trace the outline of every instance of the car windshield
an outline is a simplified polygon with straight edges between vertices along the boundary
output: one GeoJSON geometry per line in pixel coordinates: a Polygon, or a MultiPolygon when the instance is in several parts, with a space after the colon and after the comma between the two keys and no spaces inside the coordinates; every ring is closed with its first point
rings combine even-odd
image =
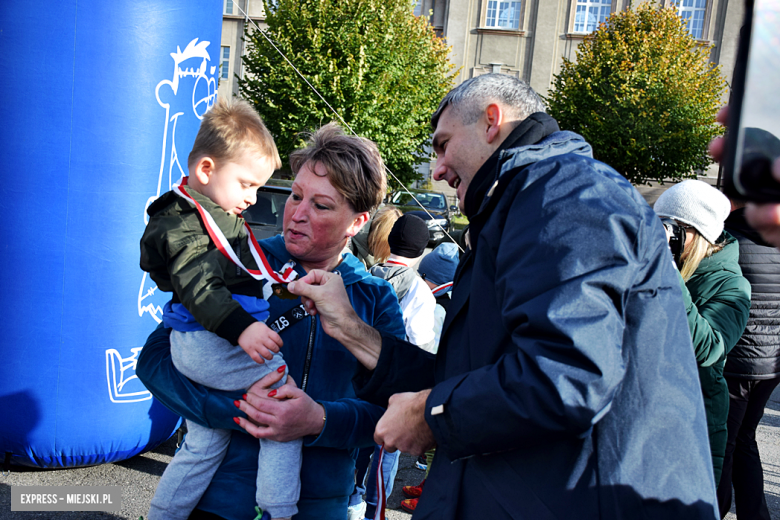
{"type": "Polygon", "coordinates": [[[283,217],[284,206],[289,194],[276,192],[265,191],[261,188],[257,193],[257,202],[248,208],[243,212],[243,216],[250,225],[255,224],[279,226],[283,217]]]}
{"type": "MultiPolygon", "coordinates": [[[[443,195],[436,193],[414,193],[414,197],[419,201],[419,205],[427,208],[440,210],[446,208],[446,202],[443,195]]],[[[409,193],[405,192],[397,192],[393,197],[391,202],[395,205],[406,206],[414,206],[418,205],[409,193]]]]}

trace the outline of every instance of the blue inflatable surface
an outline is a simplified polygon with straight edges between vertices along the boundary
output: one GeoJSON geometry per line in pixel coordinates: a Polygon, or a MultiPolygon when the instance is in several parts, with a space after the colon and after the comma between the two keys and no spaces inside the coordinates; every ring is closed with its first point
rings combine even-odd
{"type": "Polygon", "coordinates": [[[145,208],[181,176],[202,115],[216,99],[223,2],[211,0],[131,0],[101,1],[50,0],[41,2],[0,2],[0,84],[6,100],[0,106],[2,165],[0,169],[0,214],[3,220],[0,238],[0,298],[2,302],[0,345],[0,458],[14,464],[41,467],[73,467],[121,460],[153,448],[171,436],[180,420],[156,401],[135,376],[135,362],[147,336],[160,320],[161,308],[171,295],[158,293],[139,267],[139,241],[146,223],[145,208]]]}

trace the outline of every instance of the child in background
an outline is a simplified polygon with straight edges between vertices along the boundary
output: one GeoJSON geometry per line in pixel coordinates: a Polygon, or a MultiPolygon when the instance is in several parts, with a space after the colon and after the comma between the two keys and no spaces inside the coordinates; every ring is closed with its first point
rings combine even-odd
{"type": "Polygon", "coordinates": [[[429,351],[435,339],[433,327],[433,316],[436,302],[429,288],[412,268],[424,253],[429,237],[428,227],[422,219],[413,215],[404,214],[396,221],[387,239],[391,255],[382,263],[376,265],[370,269],[371,274],[389,282],[395,290],[401,306],[408,341],[429,351]]]}
{"type": "MultiPolygon", "coordinates": [[[[171,355],[177,370],[194,381],[219,390],[244,390],[272,371],[285,371],[286,367],[279,351],[282,339],[262,322],[268,318],[268,303],[263,296],[271,286],[257,279],[281,278],[286,282],[283,275],[267,273],[258,259],[263,253],[247,231],[240,213],[256,201],[256,192],[282,164],[273,139],[259,116],[247,102],[239,100],[228,102],[220,100],[204,116],[188,160],[189,177],[183,179],[181,186],[163,195],[148,208],[150,219],[141,241],[141,268],[148,272],[161,290],[173,292],[172,300],[165,307],[163,317],[165,327],[171,327],[171,355]]],[[[163,474],[150,507],[149,519],[186,519],[198,503],[225,455],[231,436],[230,430],[217,430],[187,421],[188,433],[184,443],[163,474]]],[[[260,439],[256,502],[264,511],[262,518],[289,518],[296,514],[300,488],[301,440],[283,443],[260,439]]]]}

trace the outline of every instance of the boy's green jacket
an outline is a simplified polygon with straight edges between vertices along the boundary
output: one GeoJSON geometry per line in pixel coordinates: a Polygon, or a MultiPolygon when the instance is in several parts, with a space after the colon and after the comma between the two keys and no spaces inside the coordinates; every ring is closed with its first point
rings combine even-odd
{"type": "Polygon", "coordinates": [[[738,243],[725,231],[717,242],[727,241],[722,250],[703,260],[693,275],[683,286],[683,294],[693,346],[697,362],[707,418],[716,484],[720,478],[727,439],[726,425],[729,405],[728,389],[723,374],[726,357],[743,333],[749,317],[751,289],[749,282],[743,276],[738,263],[739,255],[738,243]]]}
{"type": "MultiPolygon", "coordinates": [[[[219,251],[208,235],[196,207],[172,191],[161,196],[147,209],[150,219],[140,243],[141,252],[140,269],[147,271],[160,290],[173,293],[172,303],[182,303],[200,325],[237,346],[240,333],[257,320],[232,298],[232,294],[243,294],[262,298],[262,284],[234,264],[219,251]]],[[[191,189],[183,187],[212,216],[243,264],[250,269],[258,269],[250,251],[242,217],[227,213],[207,197],[191,189]]]]}

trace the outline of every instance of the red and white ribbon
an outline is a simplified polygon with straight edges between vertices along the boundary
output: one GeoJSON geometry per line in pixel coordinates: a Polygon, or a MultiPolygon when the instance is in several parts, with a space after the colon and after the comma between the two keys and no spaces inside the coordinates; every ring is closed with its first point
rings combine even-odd
{"type": "Polygon", "coordinates": [[[453,282],[449,282],[438,286],[431,290],[434,296],[443,291],[445,291],[453,285],[453,282]]]}
{"type": "Polygon", "coordinates": [[[245,267],[234,251],[232,247],[210,214],[182,187],[188,184],[188,177],[184,176],[179,184],[173,186],[172,190],[180,196],[191,203],[196,208],[211,239],[222,254],[254,278],[258,280],[265,280],[271,283],[288,283],[296,278],[297,274],[294,268],[295,262],[289,262],[283,266],[280,272],[273,271],[266,257],[257,242],[249,225],[244,221],[244,225],[247,232],[250,251],[260,269],[256,270],[245,267]]]}
{"type": "Polygon", "coordinates": [[[376,511],[373,519],[385,520],[386,503],[385,488],[383,474],[383,460],[385,452],[384,446],[381,446],[379,453],[376,480],[377,500],[376,511]]]}
{"type": "Polygon", "coordinates": [[[391,260],[389,259],[385,261],[385,264],[397,265],[402,266],[408,267],[408,265],[407,264],[397,260],[391,260]]]}

